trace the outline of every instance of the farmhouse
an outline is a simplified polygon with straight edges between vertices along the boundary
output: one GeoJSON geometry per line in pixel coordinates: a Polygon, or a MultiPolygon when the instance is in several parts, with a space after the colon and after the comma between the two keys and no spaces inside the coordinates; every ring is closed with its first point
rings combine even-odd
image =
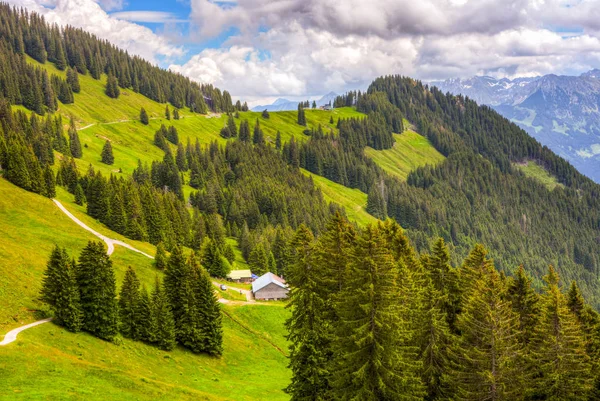
{"type": "Polygon", "coordinates": [[[227,276],[227,278],[231,281],[241,283],[248,283],[252,282],[252,275],[251,270],[248,269],[244,270],[232,270],[227,276]]]}
{"type": "Polygon", "coordinates": [[[283,279],[272,273],[268,272],[255,280],[252,284],[252,289],[255,299],[266,300],[278,300],[287,298],[288,294],[288,286],[283,279]]]}

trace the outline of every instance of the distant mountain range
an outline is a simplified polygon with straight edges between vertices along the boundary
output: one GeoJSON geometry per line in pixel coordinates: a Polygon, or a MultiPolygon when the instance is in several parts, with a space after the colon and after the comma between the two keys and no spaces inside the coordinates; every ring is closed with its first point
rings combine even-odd
{"type": "MultiPolygon", "coordinates": [[[[279,98],[269,105],[262,105],[256,106],[251,109],[253,111],[261,111],[265,110],[272,111],[281,111],[296,110],[300,101],[293,101],[283,98],[279,98]]],[[[322,106],[329,103],[333,104],[334,99],[338,96],[335,92],[330,92],[316,101],[318,107],[322,106]]]]}
{"type": "Polygon", "coordinates": [[[487,104],[512,121],[519,125],[539,141],[567,160],[585,175],[600,183],[600,69],[595,69],[577,76],[559,76],[552,74],[539,77],[510,79],[497,79],[486,76],[478,76],[467,79],[451,79],[430,83],[446,92],[465,95],[482,104],[487,104]]]}

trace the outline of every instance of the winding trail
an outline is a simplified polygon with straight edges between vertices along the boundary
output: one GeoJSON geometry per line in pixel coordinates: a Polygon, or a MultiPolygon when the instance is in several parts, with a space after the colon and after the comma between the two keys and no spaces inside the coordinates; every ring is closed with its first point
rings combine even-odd
{"type": "Polygon", "coordinates": [[[84,223],[67,210],[58,200],[54,199],[52,200],[59,208],[62,211],[72,220],[81,227],[94,235],[99,238],[107,244],[107,253],[110,257],[114,251],[116,245],[124,247],[133,251],[141,254],[151,259],[154,259],[154,257],[145,253],[126,243],[118,240],[112,239],[101,234],[91,228],[84,223]]]}
{"type": "Polygon", "coordinates": [[[12,330],[5,335],[4,339],[0,342],[0,346],[4,346],[11,343],[15,341],[19,333],[25,330],[51,321],[53,319],[51,318],[41,320],[37,321],[24,326],[22,326],[12,330]]]}

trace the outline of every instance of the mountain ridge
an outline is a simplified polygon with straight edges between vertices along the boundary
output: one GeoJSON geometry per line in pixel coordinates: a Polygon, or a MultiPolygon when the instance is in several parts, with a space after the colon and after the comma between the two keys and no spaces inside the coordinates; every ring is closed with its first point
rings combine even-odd
{"type": "Polygon", "coordinates": [[[550,74],[533,78],[498,79],[487,76],[477,76],[466,79],[450,79],[443,81],[434,81],[429,83],[445,92],[465,95],[479,103],[488,105],[518,125],[539,141],[573,164],[578,170],[596,182],[600,182],[600,69],[593,69],[576,76],[550,74]]]}

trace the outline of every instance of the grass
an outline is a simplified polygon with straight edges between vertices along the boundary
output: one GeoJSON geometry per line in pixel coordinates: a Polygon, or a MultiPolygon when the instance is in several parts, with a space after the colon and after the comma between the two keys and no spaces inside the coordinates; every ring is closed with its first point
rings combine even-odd
{"type": "Polygon", "coordinates": [[[0,365],[1,388],[0,399],[12,400],[41,398],[50,399],[156,400],[188,399],[219,400],[287,400],[287,396],[282,390],[291,376],[285,366],[287,345],[282,324],[288,313],[283,307],[254,305],[250,306],[224,306],[224,355],[220,358],[197,355],[180,348],[168,353],[140,343],[125,340],[119,345],[102,341],[83,333],[72,334],[53,324],[42,325],[21,333],[19,342],[2,349],[4,363],[0,365]],[[272,326],[282,327],[273,331],[272,326]]]}
{"type": "Polygon", "coordinates": [[[329,202],[333,202],[343,206],[349,219],[356,222],[360,225],[366,225],[378,220],[366,212],[367,194],[357,189],[353,189],[349,188],[325,178],[311,173],[303,169],[302,171],[306,176],[311,176],[316,186],[320,188],[325,200],[329,202]]]}
{"type": "Polygon", "coordinates": [[[391,149],[381,150],[376,150],[372,148],[365,148],[366,155],[373,159],[378,165],[388,173],[404,181],[412,170],[425,165],[434,165],[443,161],[445,157],[435,149],[428,139],[411,130],[407,130],[400,134],[394,134],[395,144],[391,149]]]}
{"type": "Polygon", "coordinates": [[[523,163],[513,163],[513,166],[517,168],[523,172],[526,176],[532,178],[536,180],[544,185],[551,191],[558,186],[560,187],[564,187],[564,185],[558,182],[557,178],[549,173],[549,172],[535,161],[530,160],[523,163]]]}
{"type": "MultiPolygon", "coordinates": [[[[219,359],[193,354],[180,348],[168,354],[141,343],[125,340],[120,344],[107,343],[84,333],[72,334],[52,324],[45,324],[21,333],[17,342],[2,348],[0,400],[43,398],[48,399],[89,399],[120,400],[171,399],[250,400],[261,399],[284,400],[289,398],[281,389],[288,383],[290,375],[287,366],[284,322],[288,315],[283,303],[246,306],[224,305],[224,356],[219,359]]],[[[73,222],[48,199],[22,190],[0,178],[0,233],[3,239],[0,243],[0,299],[0,334],[39,318],[34,311],[44,308],[37,299],[47,258],[54,244],[66,247],[74,257],[90,241],[96,238],[73,222]]],[[[133,266],[143,285],[153,286],[155,276],[163,273],[152,267],[151,260],[139,254],[118,246],[111,257],[119,284],[128,265],[133,266]]],[[[59,190],[58,198],[77,217],[96,230],[112,238],[123,238],[84,214],[83,208],[73,204],[68,193],[59,190]]],[[[155,253],[152,245],[133,241],[127,241],[148,253],[155,253]]],[[[227,296],[235,301],[240,295],[227,290],[227,296]]]]}

